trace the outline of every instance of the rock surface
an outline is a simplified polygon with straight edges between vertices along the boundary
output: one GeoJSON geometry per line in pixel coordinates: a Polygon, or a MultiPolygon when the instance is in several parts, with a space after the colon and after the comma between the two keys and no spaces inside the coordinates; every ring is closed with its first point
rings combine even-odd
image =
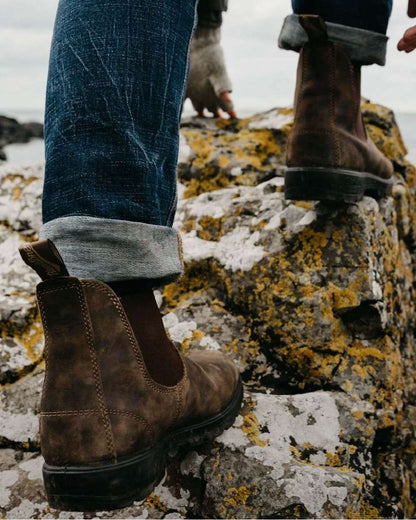
{"type": "Polygon", "coordinates": [[[1,318],[0,397],[0,515],[9,518],[193,518],[338,518],[413,517],[416,513],[416,446],[415,321],[416,171],[406,160],[406,151],[391,111],[365,102],[363,110],[369,134],[394,163],[397,178],[392,198],[377,202],[368,197],[356,205],[332,205],[313,203],[292,203],[283,199],[284,152],[293,117],[290,109],[276,109],[241,121],[188,120],[183,123],[179,170],[180,201],[175,225],[183,234],[186,268],[183,278],[157,294],[169,334],[187,350],[199,347],[224,350],[239,364],[247,389],[244,406],[236,424],[213,444],[197,451],[174,453],[163,482],[147,500],[119,512],[90,514],[63,513],[48,508],[41,484],[41,467],[36,420],[43,373],[41,332],[34,298],[35,278],[15,254],[18,242],[35,239],[40,222],[41,165],[25,169],[0,168],[0,232],[2,236],[1,318]]]}

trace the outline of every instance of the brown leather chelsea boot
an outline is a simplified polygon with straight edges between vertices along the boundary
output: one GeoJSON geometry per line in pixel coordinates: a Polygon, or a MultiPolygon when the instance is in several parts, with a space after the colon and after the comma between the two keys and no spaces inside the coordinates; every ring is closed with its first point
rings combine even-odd
{"type": "Polygon", "coordinates": [[[373,142],[367,135],[360,110],[361,92],[361,77],[360,66],[352,63],[346,51],[329,41],[325,24],[319,16],[305,15],[300,17],[300,21],[308,36],[309,40],[300,51],[295,98],[295,118],[294,125],[288,145],[287,158],[288,167],[285,179],[285,198],[295,200],[330,200],[352,202],[360,201],[365,194],[379,198],[390,195],[393,183],[393,170],[391,162],[379,151],[373,142]]]}
{"type": "Polygon", "coordinates": [[[78,511],[110,510],[127,506],[146,497],[160,481],[165,472],[167,453],[171,447],[192,446],[213,439],[233,424],[241,406],[243,391],[238,371],[233,362],[220,352],[196,351],[185,357],[178,353],[182,367],[179,379],[172,385],[161,384],[152,377],[136,335],[120,300],[108,285],[94,279],[80,279],[69,276],[62,259],[50,240],[26,244],[21,250],[22,257],[44,280],[37,286],[37,297],[45,335],[45,351],[46,371],[40,413],[41,448],[44,459],[43,476],[49,504],[54,508],[78,511]]]}

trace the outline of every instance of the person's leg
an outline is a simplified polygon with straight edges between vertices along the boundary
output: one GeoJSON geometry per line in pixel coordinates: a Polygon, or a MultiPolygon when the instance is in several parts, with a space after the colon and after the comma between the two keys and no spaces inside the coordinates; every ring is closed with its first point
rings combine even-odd
{"type": "Polygon", "coordinates": [[[175,279],[182,270],[180,238],[172,228],[176,204],[176,173],[179,139],[179,124],[186,80],[188,54],[195,20],[196,0],[183,0],[174,4],[168,0],[60,0],[51,51],[47,92],[45,124],[46,167],[43,197],[43,225],[40,237],[51,239],[62,256],[71,276],[96,278],[110,283],[120,296],[126,292],[135,294],[136,311],[131,303],[134,296],[128,295],[128,311],[135,319],[145,305],[147,309],[147,327],[142,327],[142,349],[163,382],[172,383],[180,378],[182,370],[176,351],[171,347],[158,314],[151,287],[175,279]]]}
{"type": "Polygon", "coordinates": [[[322,0],[292,0],[293,13],[298,14],[315,14],[320,16],[327,22],[363,29],[383,34],[386,34],[388,23],[392,9],[392,0],[322,0]]]}
{"type": "Polygon", "coordinates": [[[282,48],[298,51],[307,42],[307,36],[299,22],[299,15],[319,15],[326,21],[328,34],[331,40],[347,49],[353,61],[367,65],[375,63],[381,65],[385,64],[387,41],[386,32],[392,8],[392,0],[370,0],[366,1],[358,0],[292,0],[293,14],[286,18],[279,39],[279,43],[282,48]]]}
{"type": "Polygon", "coordinates": [[[110,281],[137,279],[149,279],[156,283],[174,279],[182,270],[180,246],[177,234],[171,227],[176,207],[176,172],[179,136],[179,123],[186,79],[188,51],[194,24],[196,0],[181,0],[177,3],[166,0],[60,0],[51,52],[45,119],[46,167],[43,201],[43,225],[41,236],[54,242],[68,267],[70,274],[110,281]]]}
{"type": "Polygon", "coordinates": [[[178,234],[171,228],[176,206],[176,167],[179,137],[179,124],[187,74],[189,49],[196,9],[196,0],[60,0],[51,55],[46,112],[46,167],[42,237],[49,239],[26,244],[21,250],[22,258],[43,278],[36,291],[45,335],[45,374],[40,417],[40,442],[45,463],[43,476],[50,506],[67,510],[100,510],[124,507],[144,498],[163,477],[167,452],[173,444],[193,446],[195,442],[212,439],[232,424],[242,403],[242,387],[237,366],[219,351],[193,352],[184,358],[167,336],[151,287],[176,277],[182,270],[178,234]]]}
{"type": "Polygon", "coordinates": [[[285,178],[285,195],[288,200],[338,200],[348,202],[359,201],[366,193],[379,198],[391,194],[393,169],[391,164],[368,137],[363,123],[360,109],[361,93],[361,65],[374,63],[385,64],[387,38],[385,34],[392,7],[391,0],[373,0],[368,2],[333,0],[293,0],[294,14],[286,18],[279,38],[279,44],[282,48],[300,51],[295,98],[295,117],[294,126],[288,143],[287,158],[288,169],[285,178]]]}

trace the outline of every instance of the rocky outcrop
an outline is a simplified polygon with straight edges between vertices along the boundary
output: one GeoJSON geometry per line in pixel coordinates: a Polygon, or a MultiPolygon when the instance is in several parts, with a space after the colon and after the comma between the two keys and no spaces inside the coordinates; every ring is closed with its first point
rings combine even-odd
{"type": "Polygon", "coordinates": [[[3,149],[6,145],[16,143],[25,143],[34,138],[43,138],[43,124],[36,122],[19,123],[16,119],[0,115],[0,160],[6,160],[6,155],[3,149]]]}
{"type": "MultiPolygon", "coordinates": [[[[284,151],[292,120],[292,111],[276,109],[241,121],[188,120],[183,123],[179,173],[180,201],[175,225],[183,234],[186,270],[181,280],[157,293],[168,332],[186,350],[197,348],[222,349],[234,358],[241,370],[247,389],[244,406],[236,424],[213,444],[195,451],[175,453],[164,480],[147,500],[117,513],[100,513],[101,518],[171,518],[186,517],[229,518],[358,518],[414,516],[416,495],[415,276],[415,219],[416,171],[406,160],[406,151],[391,111],[365,102],[363,110],[369,133],[376,143],[394,161],[396,180],[393,197],[377,202],[369,197],[354,205],[288,202],[283,199],[284,151]]],[[[2,446],[0,480],[0,514],[10,518],[56,518],[61,513],[48,509],[42,489],[36,418],[43,369],[40,326],[34,300],[34,277],[16,255],[18,242],[33,239],[39,227],[41,166],[25,170],[1,169],[0,198],[2,245],[2,357],[0,361],[0,441],[2,446]]],[[[84,515],[63,513],[67,519],[84,515]]]]}

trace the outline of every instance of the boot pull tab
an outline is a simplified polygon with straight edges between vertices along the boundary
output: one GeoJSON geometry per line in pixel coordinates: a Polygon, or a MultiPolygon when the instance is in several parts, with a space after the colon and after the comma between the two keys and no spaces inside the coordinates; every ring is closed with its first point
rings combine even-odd
{"type": "Polygon", "coordinates": [[[18,248],[24,262],[34,270],[41,278],[43,280],[56,277],[69,276],[67,269],[58,251],[54,245],[50,240],[36,241],[38,242],[28,243],[18,248]]]}
{"type": "Polygon", "coordinates": [[[327,27],[324,21],[320,16],[316,15],[300,15],[299,18],[300,23],[304,29],[311,43],[323,43],[328,41],[327,27]]]}

